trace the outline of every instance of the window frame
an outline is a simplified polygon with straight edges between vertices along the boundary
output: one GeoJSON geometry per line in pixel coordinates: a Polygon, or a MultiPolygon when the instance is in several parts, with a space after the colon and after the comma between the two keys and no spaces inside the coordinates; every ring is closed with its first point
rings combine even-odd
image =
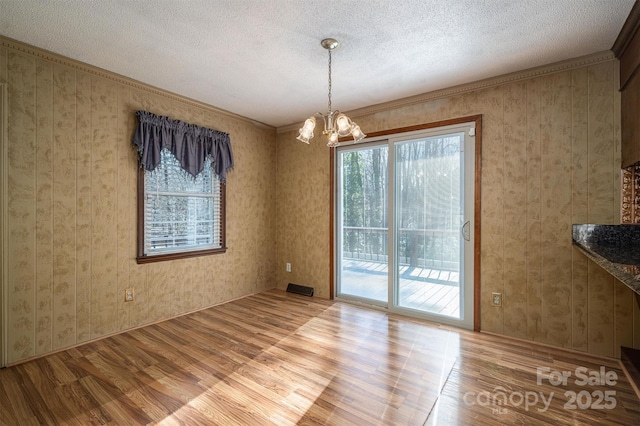
{"type": "Polygon", "coordinates": [[[220,207],[221,217],[220,221],[221,227],[220,231],[221,247],[207,249],[178,251],[166,253],[147,255],[144,248],[145,234],[145,169],[139,165],[137,176],[137,251],[136,263],[141,264],[197,257],[224,253],[227,251],[226,238],[226,182],[220,182],[220,207]]]}

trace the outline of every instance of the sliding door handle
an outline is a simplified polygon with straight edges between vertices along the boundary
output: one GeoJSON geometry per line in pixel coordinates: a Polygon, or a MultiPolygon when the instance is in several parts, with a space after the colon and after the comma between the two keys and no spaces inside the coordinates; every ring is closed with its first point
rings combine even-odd
{"type": "Polygon", "coordinates": [[[470,241],[470,221],[466,221],[463,225],[461,229],[462,236],[466,241],[470,241]]]}

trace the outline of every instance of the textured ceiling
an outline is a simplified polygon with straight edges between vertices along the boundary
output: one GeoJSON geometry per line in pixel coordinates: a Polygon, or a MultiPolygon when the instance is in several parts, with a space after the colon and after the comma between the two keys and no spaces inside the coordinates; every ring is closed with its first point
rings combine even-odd
{"type": "Polygon", "coordinates": [[[333,107],[345,111],[610,49],[633,5],[633,0],[209,0],[0,0],[0,34],[94,65],[276,127],[301,121],[315,111],[327,111],[327,52],[318,44],[322,38],[331,37],[338,39],[341,45],[333,52],[333,107]]]}

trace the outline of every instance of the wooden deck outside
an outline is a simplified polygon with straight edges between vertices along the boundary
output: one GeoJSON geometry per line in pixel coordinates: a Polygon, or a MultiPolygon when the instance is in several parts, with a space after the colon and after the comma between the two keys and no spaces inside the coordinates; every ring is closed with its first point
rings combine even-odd
{"type": "MultiPolygon", "coordinates": [[[[401,266],[399,273],[400,280],[399,297],[400,306],[429,313],[459,318],[460,314],[459,287],[459,273],[432,268],[401,266]]],[[[342,265],[341,293],[384,302],[388,300],[388,268],[386,263],[373,261],[363,260],[344,259],[342,265]]]]}

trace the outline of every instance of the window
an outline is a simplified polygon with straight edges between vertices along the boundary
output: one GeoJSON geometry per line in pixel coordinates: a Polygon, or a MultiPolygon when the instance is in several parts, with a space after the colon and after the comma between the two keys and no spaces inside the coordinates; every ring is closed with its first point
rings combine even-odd
{"type": "Polygon", "coordinates": [[[229,134],[140,110],[135,112],[139,120],[132,141],[138,152],[139,167],[138,178],[138,222],[137,263],[143,263],[191,257],[225,252],[225,190],[226,174],[234,165],[233,156],[229,134]]]}
{"type": "Polygon", "coordinates": [[[175,157],[169,150],[162,149],[160,164],[152,171],[139,170],[138,211],[139,217],[138,263],[143,263],[212,254],[226,251],[225,238],[225,187],[211,167],[211,159],[206,159],[203,169],[195,178],[184,171],[175,157]]]}

